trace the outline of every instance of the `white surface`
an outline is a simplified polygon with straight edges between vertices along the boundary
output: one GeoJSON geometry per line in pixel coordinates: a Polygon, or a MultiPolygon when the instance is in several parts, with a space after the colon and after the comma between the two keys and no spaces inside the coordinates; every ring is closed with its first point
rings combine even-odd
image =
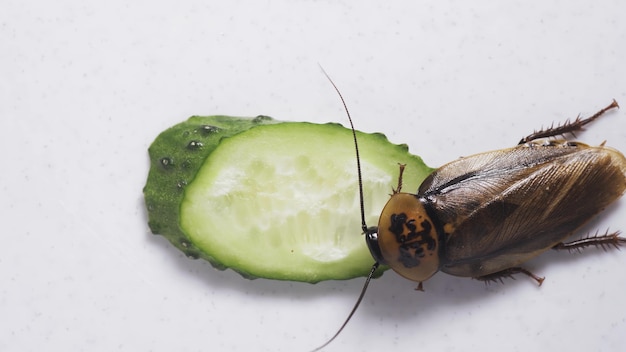
{"type": "MultiPolygon", "coordinates": [[[[149,235],[141,192],[148,170],[147,147],[158,133],[194,114],[269,115],[279,119],[346,123],[338,98],[318,68],[320,62],[342,90],[359,130],[385,132],[393,142],[406,142],[433,167],[462,155],[510,146],[541,125],[597,111],[615,98],[626,106],[626,7],[620,1],[554,1],[463,2],[285,1],[64,1],[48,2],[4,0],[0,8],[0,144],[2,152],[0,203],[3,244],[0,249],[0,351],[306,351],[324,342],[343,321],[362,285],[362,280],[308,284],[243,279],[231,271],[219,272],[203,262],[186,259],[160,236],[149,235]]],[[[328,351],[420,350],[432,351],[555,351],[616,351],[626,346],[626,252],[590,250],[584,254],[549,253],[527,266],[548,279],[540,289],[523,277],[487,287],[476,281],[439,274],[425,284],[426,293],[413,292],[414,284],[389,273],[373,283],[360,310],[328,351]]],[[[606,117],[579,138],[594,145],[608,139],[608,144],[626,151],[626,117],[623,109],[606,117]]],[[[621,200],[586,230],[626,229],[626,200],[621,200]]]]}

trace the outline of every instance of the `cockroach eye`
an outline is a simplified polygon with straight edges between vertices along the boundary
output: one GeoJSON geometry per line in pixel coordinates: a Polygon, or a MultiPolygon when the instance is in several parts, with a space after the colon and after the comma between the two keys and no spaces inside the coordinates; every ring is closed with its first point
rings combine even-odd
{"type": "Polygon", "coordinates": [[[380,264],[386,265],[387,263],[381,252],[381,250],[378,241],[378,229],[374,227],[369,229],[368,230],[365,235],[367,245],[372,256],[374,260],[380,264]]]}

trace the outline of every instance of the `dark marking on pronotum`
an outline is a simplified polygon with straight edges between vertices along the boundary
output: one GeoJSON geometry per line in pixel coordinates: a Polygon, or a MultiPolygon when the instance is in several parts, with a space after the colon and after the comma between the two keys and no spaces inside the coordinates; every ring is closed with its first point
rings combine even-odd
{"type": "Polygon", "coordinates": [[[420,224],[422,230],[417,232],[417,227],[414,219],[409,219],[405,213],[391,214],[391,225],[389,229],[396,237],[397,242],[401,245],[398,248],[400,256],[398,260],[406,267],[414,267],[420,265],[420,258],[424,258],[425,254],[424,245],[427,250],[431,251],[435,249],[436,245],[435,239],[431,236],[432,224],[427,220],[423,220],[420,224]],[[408,230],[408,234],[405,234],[405,229],[408,230]]]}

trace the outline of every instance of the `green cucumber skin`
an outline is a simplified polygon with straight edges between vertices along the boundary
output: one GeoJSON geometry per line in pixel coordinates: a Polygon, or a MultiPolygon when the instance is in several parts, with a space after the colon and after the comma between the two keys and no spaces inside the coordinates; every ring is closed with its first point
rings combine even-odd
{"type": "Polygon", "coordinates": [[[191,183],[206,159],[217,146],[222,139],[264,124],[280,123],[270,117],[261,115],[254,118],[243,118],[219,115],[221,116],[192,116],[187,120],[172,127],[161,133],[149,147],[150,168],[146,184],[143,190],[146,207],[148,211],[148,224],[152,233],[164,236],[188,257],[194,259],[201,258],[206,260],[216,268],[222,270],[227,269],[211,257],[193,245],[179,224],[180,208],[186,185],[191,183]]]}

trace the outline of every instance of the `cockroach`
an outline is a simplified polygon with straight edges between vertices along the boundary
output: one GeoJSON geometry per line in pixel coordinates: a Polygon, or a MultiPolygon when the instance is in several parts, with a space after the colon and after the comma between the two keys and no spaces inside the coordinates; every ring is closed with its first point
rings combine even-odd
{"type": "Polygon", "coordinates": [[[537,131],[525,137],[514,147],[464,157],[446,164],[432,172],[423,182],[415,194],[402,192],[402,175],[405,165],[400,165],[397,185],[380,215],[378,226],[368,227],[365,222],[361,168],[358,145],[354,126],[345,102],[337,87],[326,74],[340,97],[352,128],[356,157],[360,201],[362,230],[369,249],[375,261],[354,307],[335,335],[314,351],[322,349],[336,338],[351,318],[361,302],[372,277],[380,265],[386,265],[403,277],[418,283],[417,290],[423,290],[423,282],[439,271],[461,277],[468,277],[487,282],[498,281],[516,274],[525,274],[541,285],[544,280],[520,265],[550,249],[561,250],[580,250],[587,247],[618,248],[626,243],[626,239],[618,232],[606,233],[568,242],[563,242],[589,220],[619,198],[626,189],[626,159],[622,153],[605,145],[593,146],[565,139],[566,135],[575,133],[610,110],[619,107],[615,100],[594,115],[537,131]]]}

